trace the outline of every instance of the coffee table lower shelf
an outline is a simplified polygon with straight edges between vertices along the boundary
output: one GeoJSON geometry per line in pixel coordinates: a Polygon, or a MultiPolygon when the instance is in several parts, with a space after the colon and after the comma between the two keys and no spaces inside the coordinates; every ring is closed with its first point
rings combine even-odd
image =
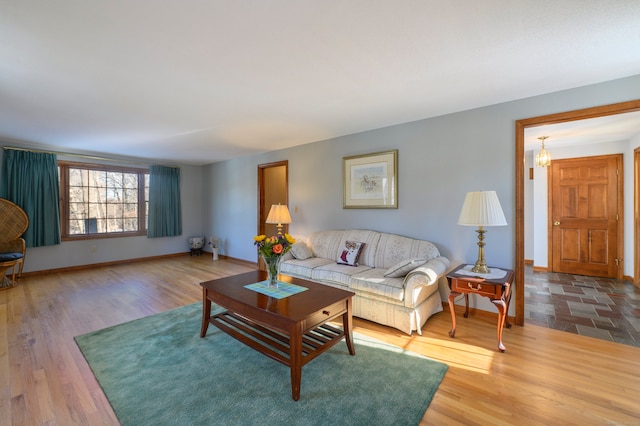
{"type": "Polygon", "coordinates": [[[307,290],[282,299],[274,299],[246,288],[247,284],[259,282],[266,278],[266,273],[262,271],[253,271],[245,273],[200,283],[203,289],[203,307],[200,337],[205,338],[209,323],[253,349],[290,368],[292,398],[297,401],[300,397],[302,367],[344,339],[350,354],[355,355],[352,332],[352,292],[297,278],[284,276],[279,278],[296,285],[304,286],[307,290]],[[212,302],[226,310],[225,311],[211,315],[212,302]],[[342,328],[328,323],[334,321],[342,321],[342,328]]]}
{"type": "MultiPolygon", "coordinates": [[[[233,312],[225,311],[211,317],[210,323],[239,341],[267,356],[287,366],[292,368],[291,355],[291,343],[288,335],[272,330],[233,312]]],[[[343,330],[326,323],[304,333],[302,337],[301,353],[302,357],[300,366],[303,366],[345,338],[345,334],[343,330]]]]}

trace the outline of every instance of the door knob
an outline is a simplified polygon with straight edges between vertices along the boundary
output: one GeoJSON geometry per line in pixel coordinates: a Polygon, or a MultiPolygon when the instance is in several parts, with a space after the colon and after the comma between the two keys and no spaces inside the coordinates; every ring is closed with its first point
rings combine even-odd
{"type": "Polygon", "coordinates": [[[559,221],[555,221],[553,224],[555,225],[553,226],[557,226],[561,224],[560,223],[559,221]]]}

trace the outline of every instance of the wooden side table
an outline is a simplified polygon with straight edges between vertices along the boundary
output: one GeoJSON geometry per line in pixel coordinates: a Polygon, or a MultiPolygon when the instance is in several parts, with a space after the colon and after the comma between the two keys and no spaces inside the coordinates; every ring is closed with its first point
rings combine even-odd
{"type": "Polygon", "coordinates": [[[448,284],[451,291],[448,298],[449,305],[452,318],[452,328],[448,335],[455,338],[456,323],[454,299],[463,293],[465,297],[465,310],[464,317],[467,318],[469,311],[469,294],[477,294],[489,298],[496,306],[498,310],[497,338],[499,351],[503,353],[506,349],[502,342],[502,333],[504,326],[511,329],[511,324],[508,319],[508,313],[511,296],[514,277],[513,270],[502,268],[490,267],[490,271],[501,269],[507,273],[501,278],[486,278],[470,275],[469,272],[464,270],[466,263],[459,266],[447,275],[448,284]]]}

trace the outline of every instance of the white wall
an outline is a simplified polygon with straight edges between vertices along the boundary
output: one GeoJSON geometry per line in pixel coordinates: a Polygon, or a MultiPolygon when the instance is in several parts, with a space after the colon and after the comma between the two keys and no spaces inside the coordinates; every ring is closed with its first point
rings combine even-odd
{"type": "MultiPolygon", "coordinates": [[[[515,120],[640,98],[640,75],[633,77],[481,108],[313,143],[293,148],[235,159],[207,166],[204,175],[206,232],[222,237],[224,254],[237,258],[255,261],[257,256],[251,240],[257,229],[257,164],[289,160],[289,199],[293,222],[289,230],[295,237],[303,237],[316,230],[335,228],[364,228],[396,233],[432,241],[453,264],[475,261],[477,257],[476,234],[473,228],[458,226],[457,219],[466,192],[476,190],[497,190],[509,226],[490,228],[486,235],[486,258],[490,265],[513,267],[515,263],[515,120]],[[342,209],[342,157],[398,148],[399,188],[399,206],[398,210],[342,209]]],[[[474,300],[477,307],[491,311],[496,310],[488,300],[474,300]]]]}
{"type": "Polygon", "coordinates": [[[525,165],[524,188],[524,201],[525,205],[524,226],[524,233],[525,237],[524,248],[524,254],[525,260],[534,260],[533,221],[534,185],[534,180],[530,179],[529,169],[533,167],[534,178],[535,180],[535,175],[540,172],[535,170],[534,159],[535,152],[530,151],[525,153],[525,165]]]}

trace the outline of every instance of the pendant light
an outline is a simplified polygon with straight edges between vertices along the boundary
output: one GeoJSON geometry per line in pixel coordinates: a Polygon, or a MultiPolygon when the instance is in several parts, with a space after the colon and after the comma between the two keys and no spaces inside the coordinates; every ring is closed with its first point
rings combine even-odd
{"type": "Polygon", "coordinates": [[[541,167],[548,167],[551,163],[551,157],[549,153],[545,148],[545,141],[549,136],[542,136],[537,139],[541,140],[541,149],[536,155],[535,162],[536,166],[541,167]]]}

